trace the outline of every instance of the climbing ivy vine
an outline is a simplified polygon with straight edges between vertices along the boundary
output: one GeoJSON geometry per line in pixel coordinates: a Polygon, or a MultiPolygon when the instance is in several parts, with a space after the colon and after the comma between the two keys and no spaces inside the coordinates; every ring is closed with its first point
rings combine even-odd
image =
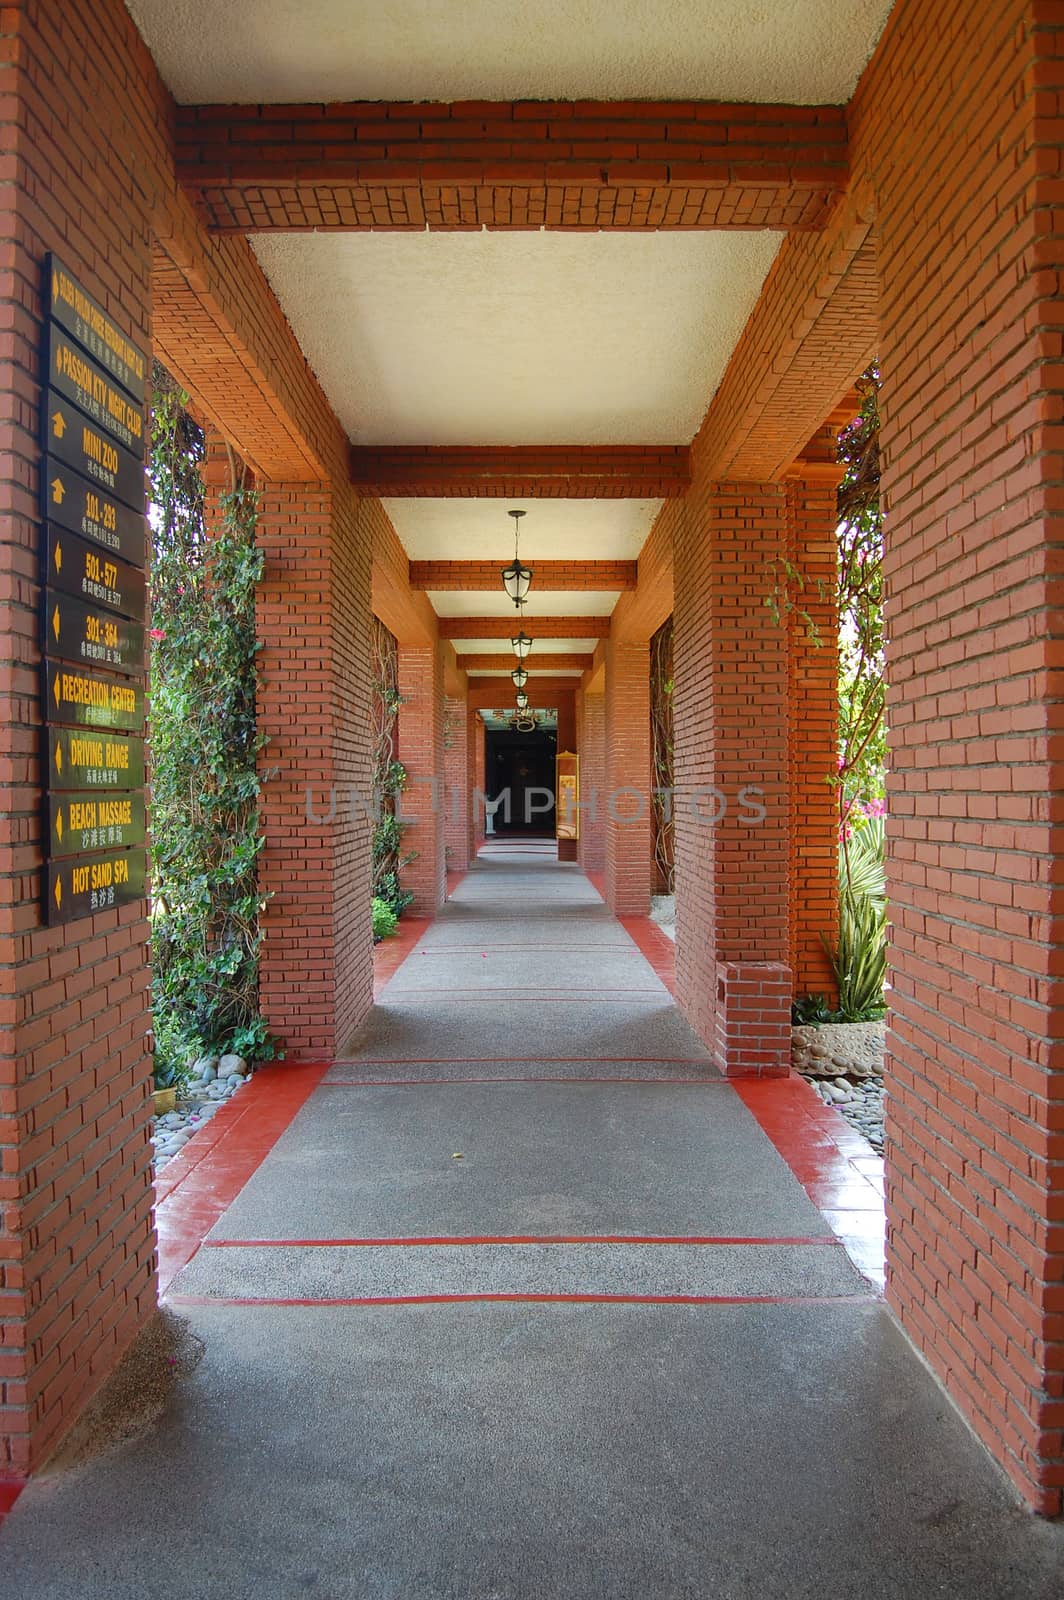
{"type": "Polygon", "coordinates": [[[205,524],[204,434],[188,414],[188,399],[160,365],[153,372],[150,473],[152,508],[150,727],[152,763],[152,925],[153,999],[157,1083],[176,1082],[198,1054],[228,1050],[262,1061],[279,1053],[258,1009],[261,892],[258,883],[260,774],[257,761],[264,742],[256,721],[257,659],[255,597],[264,562],[255,540],[258,500],[231,458],[231,488],[222,498],[222,526],[208,534],[205,524]]]}

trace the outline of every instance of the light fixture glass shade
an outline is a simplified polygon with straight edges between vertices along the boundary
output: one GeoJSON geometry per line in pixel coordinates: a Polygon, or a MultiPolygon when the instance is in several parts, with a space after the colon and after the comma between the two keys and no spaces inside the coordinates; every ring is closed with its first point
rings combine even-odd
{"type": "Polygon", "coordinates": [[[514,561],[500,573],[505,591],[516,607],[522,606],[525,602],[534,572],[515,557],[514,561]]]}
{"type": "Polygon", "coordinates": [[[529,701],[527,693],[520,689],[516,695],[515,702],[519,710],[524,710],[528,707],[529,701]]]}
{"type": "Polygon", "coordinates": [[[528,636],[522,631],[515,637],[511,638],[511,644],[519,661],[524,661],[531,649],[534,640],[528,636]]]}
{"type": "Polygon", "coordinates": [[[526,668],[522,664],[511,672],[511,677],[516,689],[523,689],[528,679],[529,674],[526,668]]]}

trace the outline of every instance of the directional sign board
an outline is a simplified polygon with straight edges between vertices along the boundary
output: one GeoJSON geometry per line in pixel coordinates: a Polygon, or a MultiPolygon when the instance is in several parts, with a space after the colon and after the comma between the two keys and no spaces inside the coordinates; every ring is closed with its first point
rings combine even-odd
{"type": "Polygon", "coordinates": [[[45,592],[45,633],[47,646],[54,655],[83,665],[106,667],[128,676],[138,676],[143,672],[144,628],[142,624],[117,615],[108,609],[95,603],[91,605],[49,586],[45,592]]]}
{"type": "Polygon", "coordinates": [[[49,583],[55,588],[84,600],[87,604],[113,611],[142,622],[145,614],[145,577],[141,569],[104,552],[97,546],[59,528],[48,525],[47,568],[49,583]]]}
{"type": "Polygon", "coordinates": [[[144,566],[146,557],[145,535],[146,521],[143,515],[110,496],[107,492],[47,455],[42,464],[44,513],[47,519],[98,544],[111,553],[135,565],[144,566]]]}
{"type": "Polygon", "coordinates": [[[143,515],[145,503],[145,469],[140,454],[127,450],[53,390],[49,392],[44,403],[44,441],[46,450],[56,466],[69,468],[112,497],[143,515]]]}
{"type": "Polygon", "coordinates": [[[145,690],[140,682],[120,678],[96,669],[82,668],[66,662],[47,659],[45,665],[45,706],[49,721],[128,732],[142,732],[145,720],[145,690]]]}
{"type": "Polygon", "coordinates": [[[49,328],[47,376],[49,384],[61,397],[71,401],[92,420],[130,451],[142,453],[144,441],[144,419],[142,405],[120,388],[103,368],[83,351],[56,323],[50,323],[49,328]]]}
{"type": "Polygon", "coordinates": [[[110,851],[100,855],[54,859],[47,864],[45,902],[48,923],[54,925],[69,922],[97,912],[114,908],[143,898],[146,892],[146,863],[144,849],[110,851]]]}
{"type": "Polygon", "coordinates": [[[50,254],[46,262],[49,313],[53,321],[69,332],[79,345],[109,371],[116,381],[143,405],[146,391],[148,367],[145,355],[121,330],[103,308],[70,273],[55,254],[50,254]]]}
{"type": "Polygon", "coordinates": [[[145,718],[144,657],[146,609],[146,542],[144,446],[148,356],[125,334],[113,315],[52,254],[46,260],[45,296],[49,314],[43,344],[41,443],[43,685],[47,740],[44,818],[48,860],[42,888],[44,918],[51,926],[139,900],[146,893],[145,718]]]}
{"type": "Polygon", "coordinates": [[[48,768],[50,787],[54,789],[128,790],[142,788],[145,780],[143,740],[102,731],[51,727],[48,731],[49,745],[48,768]]]}
{"type": "Polygon", "coordinates": [[[93,791],[80,791],[72,793],[53,793],[49,799],[49,855],[63,856],[112,847],[141,846],[146,840],[145,798],[139,793],[104,793],[93,791]]]}

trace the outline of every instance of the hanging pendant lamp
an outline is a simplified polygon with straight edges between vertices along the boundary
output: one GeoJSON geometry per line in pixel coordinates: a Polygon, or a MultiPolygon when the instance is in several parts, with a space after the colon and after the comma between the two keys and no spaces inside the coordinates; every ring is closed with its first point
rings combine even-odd
{"type": "Polygon", "coordinates": [[[533,570],[521,563],[518,554],[518,546],[520,527],[520,520],[526,513],[519,509],[513,509],[507,514],[514,519],[515,529],[515,550],[513,562],[501,572],[503,586],[507,595],[519,610],[525,603],[533,574],[533,570]]]}
{"type": "Polygon", "coordinates": [[[515,637],[511,638],[511,643],[519,662],[523,662],[528,655],[534,641],[522,631],[515,637]]]}
{"type": "Polygon", "coordinates": [[[529,676],[527,669],[522,665],[520,665],[512,671],[510,675],[516,689],[524,689],[529,676]]]}

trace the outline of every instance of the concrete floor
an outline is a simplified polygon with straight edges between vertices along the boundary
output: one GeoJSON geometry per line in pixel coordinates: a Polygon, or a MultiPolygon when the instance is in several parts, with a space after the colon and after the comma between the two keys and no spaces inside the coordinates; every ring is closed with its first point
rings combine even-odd
{"type": "Polygon", "coordinates": [[[387,987],[366,1031],[315,1090],[173,1284],[170,1303],[205,1348],[201,1364],[178,1382],[162,1415],[141,1437],[31,1483],[0,1533],[0,1593],[5,1599],[274,1600],[311,1594],[334,1600],[744,1600],[744,1596],[1059,1600],[1064,1590],[1064,1529],[1031,1520],[903,1338],[751,1113],[714,1071],[644,958],[577,869],[501,846],[474,869],[387,987]]]}

